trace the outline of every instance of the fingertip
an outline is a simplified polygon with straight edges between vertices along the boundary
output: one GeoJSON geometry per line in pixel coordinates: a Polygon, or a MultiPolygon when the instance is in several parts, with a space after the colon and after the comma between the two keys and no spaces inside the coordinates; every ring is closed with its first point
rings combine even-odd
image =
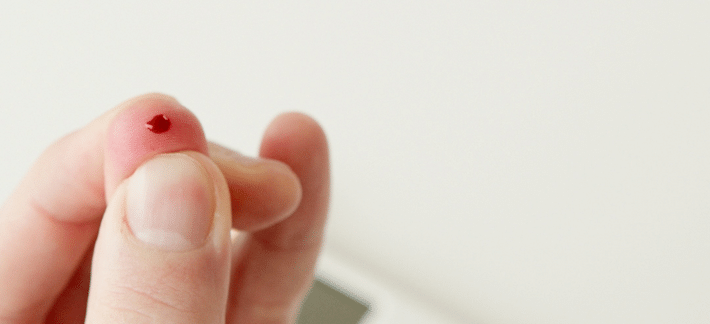
{"type": "Polygon", "coordinates": [[[111,195],[120,182],[131,174],[145,161],[158,154],[182,151],[195,151],[207,154],[207,144],[202,127],[195,115],[171,97],[159,94],[148,94],[128,101],[122,104],[112,117],[106,131],[104,171],[105,171],[105,186],[107,197],[111,195]]]}
{"type": "Polygon", "coordinates": [[[215,143],[209,143],[210,158],[217,164],[227,180],[232,201],[233,226],[239,230],[248,231],[256,231],[270,226],[288,216],[298,207],[302,194],[301,186],[297,176],[288,165],[280,161],[269,159],[252,158],[238,153],[228,148],[215,143]]]}
{"type": "Polygon", "coordinates": [[[230,177],[230,193],[232,197],[238,204],[233,205],[234,227],[238,229],[251,232],[260,230],[269,227],[292,214],[301,201],[302,191],[298,178],[288,166],[279,161],[270,160],[263,163],[251,177],[251,181],[237,180],[237,177],[230,177]]]}
{"type": "Polygon", "coordinates": [[[278,196],[282,199],[283,203],[279,211],[277,219],[280,220],[292,214],[298,207],[303,196],[302,187],[297,175],[292,171],[288,165],[280,161],[273,161],[274,167],[274,175],[276,187],[280,190],[278,196]]]}
{"type": "Polygon", "coordinates": [[[291,167],[308,164],[307,161],[300,161],[300,159],[318,159],[327,161],[328,151],[328,146],[325,132],[319,123],[311,117],[305,114],[297,112],[288,112],[280,115],[275,118],[267,128],[264,134],[260,150],[260,156],[283,161],[290,165],[291,167]]]}

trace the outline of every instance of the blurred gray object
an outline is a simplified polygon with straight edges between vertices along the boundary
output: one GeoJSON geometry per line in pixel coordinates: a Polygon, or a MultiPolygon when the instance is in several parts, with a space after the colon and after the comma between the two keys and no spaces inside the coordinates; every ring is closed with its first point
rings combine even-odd
{"type": "Polygon", "coordinates": [[[303,305],[297,321],[298,324],[323,324],[327,323],[348,324],[355,324],[359,323],[367,312],[369,308],[366,304],[351,297],[345,292],[340,289],[334,288],[318,278],[314,283],[303,305]]]}

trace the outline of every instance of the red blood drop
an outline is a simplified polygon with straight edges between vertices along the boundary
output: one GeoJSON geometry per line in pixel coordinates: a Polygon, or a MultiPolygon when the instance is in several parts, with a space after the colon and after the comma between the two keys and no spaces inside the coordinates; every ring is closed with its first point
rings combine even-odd
{"type": "Polygon", "coordinates": [[[146,123],[146,128],[155,133],[159,134],[168,131],[171,126],[171,122],[165,115],[161,114],[154,116],[151,120],[146,123]]]}

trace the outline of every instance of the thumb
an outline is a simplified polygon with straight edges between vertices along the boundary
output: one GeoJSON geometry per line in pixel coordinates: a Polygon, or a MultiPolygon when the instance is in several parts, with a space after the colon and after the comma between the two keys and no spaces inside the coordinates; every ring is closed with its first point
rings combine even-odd
{"type": "Polygon", "coordinates": [[[162,323],[211,323],[224,322],[230,269],[230,245],[231,211],[227,184],[217,166],[207,157],[197,152],[181,152],[158,155],[147,161],[118,186],[107,207],[99,232],[94,251],[91,282],[87,310],[86,323],[137,323],[141,322],[162,323]]]}

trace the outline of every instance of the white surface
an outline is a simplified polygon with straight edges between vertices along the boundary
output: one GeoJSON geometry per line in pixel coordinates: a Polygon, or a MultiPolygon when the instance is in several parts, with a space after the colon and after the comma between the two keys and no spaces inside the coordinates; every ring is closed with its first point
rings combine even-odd
{"type": "Polygon", "coordinates": [[[628,1],[566,2],[462,1],[302,1],[290,3],[207,1],[196,4],[74,1],[41,6],[26,2],[0,6],[0,128],[7,154],[0,176],[4,179],[1,194],[6,195],[44,146],[126,98],[153,90],[175,95],[201,119],[210,138],[254,154],[260,133],[272,117],[282,110],[303,110],[323,122],[332,144],[334,194],[327,244],[414,296],[455,317],[485,323],[710,323],[710,198],[710,108],[710,5],[705,1],[668,2],[628,1]]]}

